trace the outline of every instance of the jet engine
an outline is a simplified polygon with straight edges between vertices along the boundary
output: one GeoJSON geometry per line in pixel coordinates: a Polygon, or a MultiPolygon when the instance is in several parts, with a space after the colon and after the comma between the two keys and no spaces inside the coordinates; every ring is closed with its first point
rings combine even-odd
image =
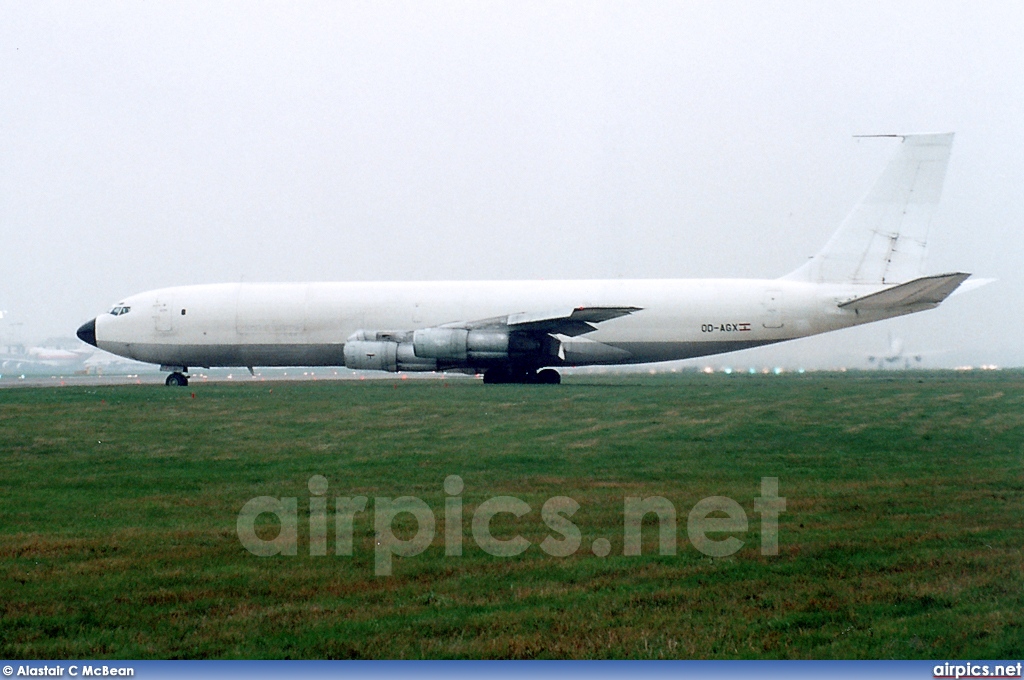
{"type": "Polygon", "coordinates": [[[438,367],[437,359],[417,357],[412,343],[407,341],[404,335],[397,335],[386,333],[371,333],[359,330],[346,341],[343,353],[345,366],[350,369],[365,370],[380,370],[392,372],[403,371],[435,371],[438,367]]]}
{"type": "Polygon", "coordinates": [[[416,358],[433,359],[450,362],[481,362],[505,360],[509,358],[509,331],[500,329],[472,330],[453,328],[429,328],[413,331],[412,342],[416,358]]]}
{"type": "Polygon", "coordinates": [[[347,339],[344,348],[344,360],[346,368],[363,370],[404,371],[434,371],[449,368],[484,368],[510,363],[529,365],[536,362],[539,357],[557,354],[558,341],[548,336],[529,332],[511,331],[506,327],[476,329],[434,327],[411,331],[358,331],[347,339]]]}

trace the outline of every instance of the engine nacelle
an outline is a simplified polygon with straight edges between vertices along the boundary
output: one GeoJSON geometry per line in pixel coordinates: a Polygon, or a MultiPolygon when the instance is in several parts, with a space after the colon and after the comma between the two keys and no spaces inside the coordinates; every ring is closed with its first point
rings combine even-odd
{"type": "Polygon", "coordinates": [[[384,340],[357,340],[349,339],[344,346],[343,354],[346,368],[361,370],[379,370],[392,372],[403,371],[437,371],[437,359],[422,359],[415,355],[412,344],[407,342],[402,343],[384,340]]]}
{"type": "Polygon", "coordinates": [[[397,371],[397,353],[398,343],[383,341],[356,341],[350,340],[345,343],[343,352],[345,367],[358,370],[370,370],[397,371]]]}
{"type": "Polygon", "coordinates": [[[505,330],[470,330],[454,328],[429,328],[417,330],[413,333],[412,344],[417,358],[457,362],[499,360],[507,359],[509,355],[509,332],[505,330]]]}

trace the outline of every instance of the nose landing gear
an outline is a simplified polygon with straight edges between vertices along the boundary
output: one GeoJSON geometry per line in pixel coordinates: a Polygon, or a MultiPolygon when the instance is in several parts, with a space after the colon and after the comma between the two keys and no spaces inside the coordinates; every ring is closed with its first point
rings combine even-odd
{"type": "Polygon", "coordinates": [[[168,370],[172,371],[165,381],[165,385],[171,387],[175,386],[180,387],[188,386],[188,377],[186,374],[189,368],[181,366],[161,366],[161,370],[168,370]]]}
{"type": "Polygon", "coordinates": [[[176,372],[170,374],[165,381],[165,385],[170,386],[178,386],[183,387],[188,386],[188,377],[181,373],[176,372]]]}

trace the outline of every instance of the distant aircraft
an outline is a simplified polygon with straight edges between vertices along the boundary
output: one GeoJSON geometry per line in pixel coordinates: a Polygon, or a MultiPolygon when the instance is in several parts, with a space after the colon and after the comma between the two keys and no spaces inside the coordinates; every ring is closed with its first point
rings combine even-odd
{"type": "Polygon", "coordinates": [[[903,340],[893,336],[891,331],[888,335],[888,349],[886,353],[879,355],[869,355],[867,361],[881,370],[887,367],[909,369],[912,365],[919,366],[925,356],[939,354],[933,351],[910,353],[906,352],[903,340]]]}
{"type": "Polygon", "coordinates": [[[91,348],[71,349],[48,346],[36,346],[27,348],[22,345],[12,345],[8,344],[0,354],[0,374],[13,371],[18,372],[35,372],[57,370],[70,372],[82,366],[87,357],[91,356],[96,350],[91,348]]]}
{"type": "MultiPolygon", "coordinates": [[[[889,347],[887,353],[879,356],[870,355],[868,358],[869,363],[876,364],[880,368],[884,368],[886,364],[894,364],[905,359],[906,363],[906,368],[909,368],[909,364],[911,360],[911,356],[904,356],[902,339],[894,338],[890,332],[889,337],[889,347]]],[[[924,357],[917,355],[912,358],[919,363],[924,357]]]]}
{"type": "Polygon", "coordinates": [[[724,279],[394,282],[218,284],[168,288],[132,295],[77,330],[80,339],[120,356],[162,365],[169,385],[188,385],[187,367],[332,366],[385,371],[460,371],[483,374],[485,383],[560,383],[558,367],[658,362],[722,353],[808,336],[935,308],[971,275],[957,272],[925,276],[923,270],[929,223],[939,200],[953,138],[950,134],[901,135],[899,149],[867,196],[856,206],[824,248],[792,273],[774,280],[724,279]]]}

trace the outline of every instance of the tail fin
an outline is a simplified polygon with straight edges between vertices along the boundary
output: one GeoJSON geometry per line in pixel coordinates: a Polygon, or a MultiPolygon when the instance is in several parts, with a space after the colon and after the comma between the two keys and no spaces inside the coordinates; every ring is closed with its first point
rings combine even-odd
{"type": "Polygon", "coordinates": [[[923,275],[929,227],[935,209],[939,201],[954,135],[944,134],[895,135],[903,139],[899,149],[871,190],[848,216],[823,249],[802,266],[783,278],[789,280],[838,283],[893,284],[908,282],[923,275]]]}

